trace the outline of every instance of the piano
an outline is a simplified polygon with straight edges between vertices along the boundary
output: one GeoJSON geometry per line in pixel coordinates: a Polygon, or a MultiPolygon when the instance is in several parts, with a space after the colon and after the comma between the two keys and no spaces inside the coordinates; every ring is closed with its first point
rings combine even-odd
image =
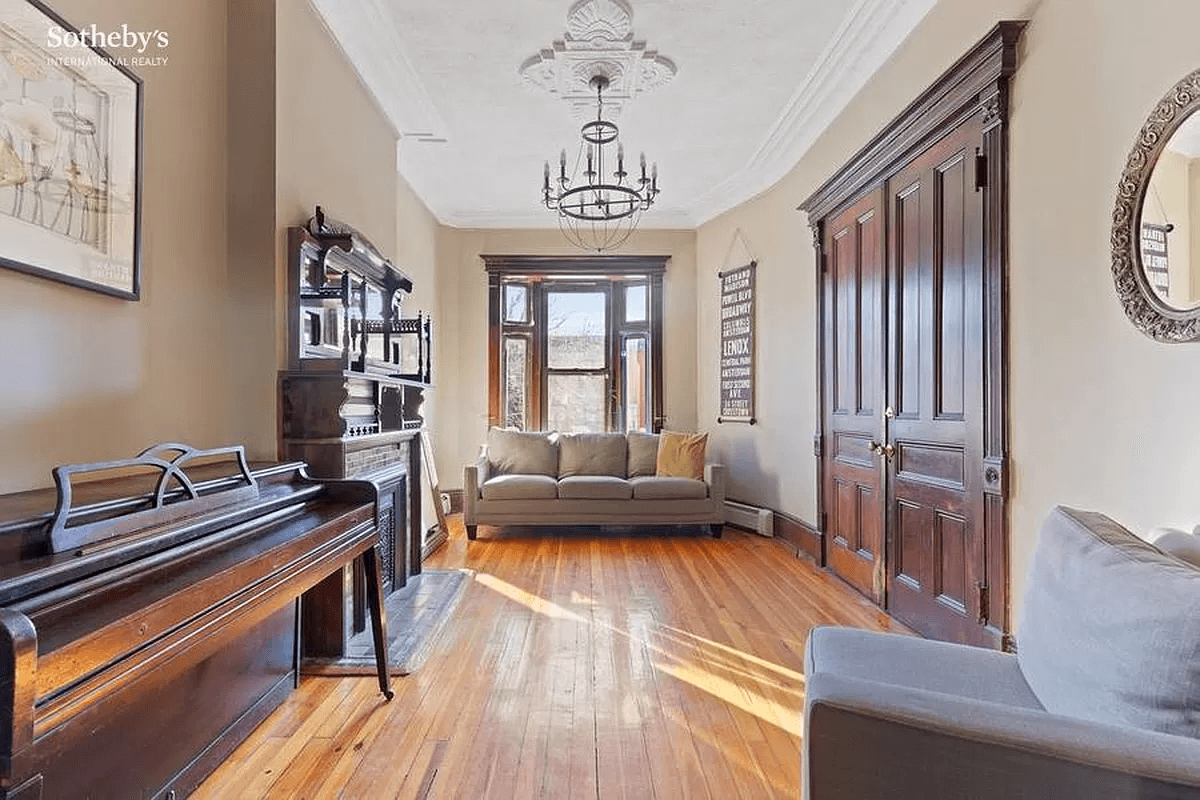
{"type": "Polygon", "coordinates": [[[376,486],[367,480],[311,480],[302,463],[249,466],[242,447],[201,450],[179,444],[157,445],[131,460],[55,468],[56,489],[0,497],[0,798],[181,798],[190,792],[296,687],[301,595],[328,575],[357,560],[365,573],[381,693],[391,700],[377,543],[376,486]]]}

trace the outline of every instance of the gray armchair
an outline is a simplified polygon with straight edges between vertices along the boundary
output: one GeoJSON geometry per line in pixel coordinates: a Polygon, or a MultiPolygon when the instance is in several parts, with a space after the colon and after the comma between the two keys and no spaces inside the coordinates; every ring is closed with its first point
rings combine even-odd
{"type": "Polygon", "coordinates": [[[1016,655],[899,635],[840,628],[815,628],[807,642],[803,780],[808,800],[883,798],[990,800],[1002,798],[1105,799],[1200,798],[1200,569],[1145,543],[1103,515],[1056,508],[1041,531],[1028,582],[1016,655]]]}

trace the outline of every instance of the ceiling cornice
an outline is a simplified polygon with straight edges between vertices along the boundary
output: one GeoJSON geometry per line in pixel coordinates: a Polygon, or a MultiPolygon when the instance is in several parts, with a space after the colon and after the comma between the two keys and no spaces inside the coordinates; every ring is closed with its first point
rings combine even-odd
{"type": "Polygon", "coordinates": [[[791,170],[870,78],[886,61],[930,10],[936,5],[937,0],[858,0],[783,110],[744,169],[695,200],[689,211],[701,224],[765,191],[780,180],[791,170]]]}
{"type": "MultiPolygon", "coordinates": [[[[684,210],[671,214],[660,208],[642,218],[641,227],[666,228],[695,227],[764,192],[784,177],[938,1],[934,0],[858,0],[779,115],[744,168],[690,203],[684,210]]],[[[414,141],[443,141],[448,131],[407,56],[386,0],[311,0],[364,82],[403,139],[414,141]]],[[[457,227],[518,227],[547,228],[547,220],[538,209],[514,214],[429,208],[441,223],[457,227]]],[[[397,167],[404,172],[398,153],[397,167]]]]}
{"type": "Polygon", "coordinates": [[[422,81],[405,54],[392,14],[388,11],[386,0],[311,0],[349,60],[401,137],[436,140],[445,137],[445,125],[426,92],[422,81]]]}
{"type": "MultiPolygon", "coordinates": [[[[540,207],[529,212],[499,213],[484,211],[457,211],[438,215],[439,222],[450,227],[465,228],[558,229],[557,216],[548,214],[540,207]]],[[[663,209],[657,209],[643,214],[637,228],[651,230],[691,230],[698,227],[697,220],[686,212],[663,209]]]]}

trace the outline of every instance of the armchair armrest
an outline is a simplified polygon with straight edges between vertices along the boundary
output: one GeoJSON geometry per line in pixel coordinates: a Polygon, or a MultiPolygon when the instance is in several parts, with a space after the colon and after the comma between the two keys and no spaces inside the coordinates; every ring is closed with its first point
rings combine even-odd
{"type": "Polygon", "coordinates": [[[476,519],[477,503],[480,497],[480,488],[489,478],[489,464],[485,450],[481,450],[479,457],[475,463],[466,465],[464,469],[463,500],[464,520],[465,524],[474,524],[476,519]]]}
{"type": "Polygon", "coordinates": [[[807,678],[804,741],[804,796],[810,800],[908,797],[986,800],[1006,798],[1138,798],[1200,798],[1200,740],[1054,715],[1042,711],[817,672],[807,678]]]}
{"type": "Polygon", "coordinates": [[[705,464],[704,473],[704,480],[708,487],[709,497],[722,504],[724,503],[726,491],[725,482],[725,470],[722,464],[713,463],[705,464]]]}

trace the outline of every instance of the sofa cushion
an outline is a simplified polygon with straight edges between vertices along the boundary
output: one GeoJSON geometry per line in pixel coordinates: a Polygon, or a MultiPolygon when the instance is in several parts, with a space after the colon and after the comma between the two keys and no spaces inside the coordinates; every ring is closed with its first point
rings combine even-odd
{"type": "Polygon", "coordinates": [[[512,474],[496,476],[486,481],[481,488],[481,494],[484,500],[554,499],[557,495],[557,486],[554,478],[543,475],[512,474]]]}
{"type": "Polygon", "coordinates": [[[688,478],[652,476],[631,479],[634,499],[702,499],[707,497],[707,486],[703,481],[688,478]]]}
{"type": "Polygon", "coordinates": [[[841,627],[821,626],[811,630],[806,644],[804,673],[809,677],[822,672],[894,686],[900,686],[1041,711],[1043,707],[1024,679],[1014,655],[984,648],[926,639],[914,636],[841,627]]]}
{"type": "Polygon", "coordinates": [[[589,475],[585,476],[572,476],[558,479],[557,496],[564,499],[610,499],[629,500],[632,495],[632,489],[628,481],[614,476],[598,475],[589,475]]]}
{"type": "Polygon", "coordinates": [[[1018,637],[1018,660],[1028,684],[1048,711],[1110,724],[1124,724],[1161,732],[1200,738],[1200,569],[1162,552],[1102,514],[1057,507],[1041,528],[1029,573],[1018,637]]]}
{"type": "Polygon", "coordinates": [[[557,434],[552,432],[525,432],[491,427],[488,432],[487,453],[491,474],[524,474],[557,477],[559,453],[557,434]]]}
{"type": "Polygon", "coordinates": [[[627,476],[631,478],[655,475],[659,442],[659,436],[638,431],[630,431],[626,434],[628,451],[627,476]]]}
{"type": "Polygon", "coordinates": [[[660,436],[659,446],[657,454],[655,475],[660,476],[688,478],[699,480],[703,478],[707,434],[687,434],[664,431],[660,436]]]}
{"type": "Polygon", "coordinates": [[[622,478],[626,477],[626,436],[620,433],[577,433],[562,435],[559,440],[559,470],[558,474],[559,478],[584,475],[604,475],[622,478]]]}

